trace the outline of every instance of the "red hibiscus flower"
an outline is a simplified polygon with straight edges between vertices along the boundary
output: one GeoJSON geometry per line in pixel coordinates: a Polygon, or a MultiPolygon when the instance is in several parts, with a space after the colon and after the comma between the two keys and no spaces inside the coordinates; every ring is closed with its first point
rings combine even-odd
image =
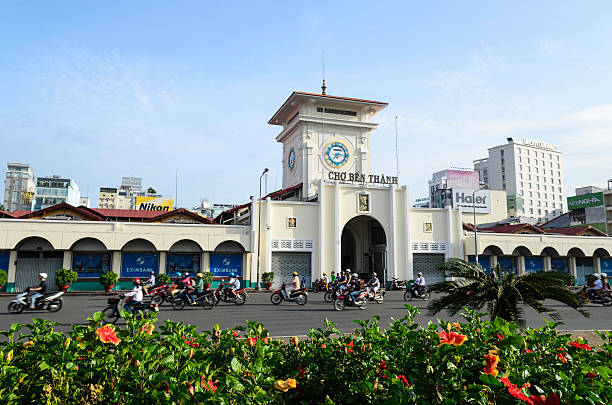
{"type": "Polygon", "coordinates": [[[522,390],[529,387],[531,385],[528,383],[524,384],[520,389],[514,384],[510,382],[507,377],[503,377],[499,380],[507,387],[509,393],[514,397],[523,401],[531,405],[535,405],[531,398],[527,397],[522,390]]]}
{"type": "Polygon", "coordinates": [[[217,386],[215,386],[211,378],[210,378],[207,380],[205,375],[203,375],[201,379],[201,386],[205,388],[204,389],[212,391],[213,395],[216,390],[217,388],[217,386]]]}
{"type": "Polygon", "coordinates": [[[533,351],[527,348],[525,348],[525,353],[533,353],[533,351]]]}
{"type": "Polygon", "coordinates": [[[299,378],[304,378],[305,374],[305,369],[300,366],[302,365],[298,365],[297,370],[299,373],[299,378]]]}
{"type": "Polygon", "coordinates": [[[569,342],[568,345],[572,346],[578,349],[582,349],[584,350],[591,351],[592,349],[588,344],[582,343],[580,337],[577,341],[573,342],[569,342]]]}
{"type": "Polygon", "coordinates": [[[502,340],[504,339],[504,335],[500,334],[499,334],[494,335],[498,338],[496,339],[502,340]]]}
{"type": "Polygon", "coordinates": [[[597,374],[593,372],[589,372],[585,374],[585,377],[592,379],[596,377],[597,375],[597,374]]]}
{"type": "Polygon", "coordinates": [[[183,339],[186,344],[192,347],[197,348],[199,347],[199,344],[195,342],[195,338],[191,339],[191,340],[183,336],[183,339]]]}
{"type": "Polygon", "coordinates": [[[567,363],[568,361],[566,357],[561,353],[558,353],[556,354],[563,363],[567,363]]]}
{"type": "Polygon", "coordinates": [[[531,401],[532,400],[533,405],[560,405],[560,400],[558,396],[553,392],[552,392],[547,396],[542,395],[540,396],[530,396],[531,401]]]}
{"type": "Polygon", "coordinates": [[[398,374],[397,379],[405,383],[407,388],[410,388],[410,385],[404,375],[399,375],[398,374]]]}
{"type": "Polygon", "coordinates": [[[97,329],[96,332],[100,340],[104,343],[111,343],[117,345],[122,341],[117,336],[113,325],[107,324],[97,329]]]}
{"type": "Polygon", "coordinates": [[[450,332],[442,331],[443,332],[439,332],[440,340],[440,344],[437,346],[441,346],[444,344],[451,344],[457,346],[461,345],[467,340],[467,336],[466,335],[462,335],[454,332],[450,332]]]}
{"type": "Polygon", "coordinates": [[[350,343],[346,345],[348,347],[347,352],[353,354],[355,353],[353,349],[354,345],[354,343],[352,339],[350,343]]]}
{"type": "Polygon", "coordinates": [[[497,366],[499,361],[499,357],[492,353],[488,353],[490,354],[484,355],[484,357],[486,361],[486,365],[484,368],[484,373],[492,375],[495,378],[498,374],[497,366]]]}
{"type": "Polygon", "coordinates": [[[257,337],[250,337],[245,340],[247,346],[255,346],[256,343],[258,339],[257,337]]]}
{"type": "Polygon", "coordinates": [[[240,336],[238,332],[232,330],[234,338],[235,337],[239,337],[240,336]]]}

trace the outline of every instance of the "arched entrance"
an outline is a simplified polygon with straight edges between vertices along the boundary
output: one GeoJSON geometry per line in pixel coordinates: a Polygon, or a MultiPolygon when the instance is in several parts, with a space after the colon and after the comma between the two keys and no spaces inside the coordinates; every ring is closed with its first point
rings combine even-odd
{"type": "Polygon", "coordinates": [[[385,284],[388,278],[387,271],[387,265],[386,234],[381,224],[375,219],[368,216],[362,215],[353,218],[344,226],[341,238],[341,269],[348,269],[359,274],[360,278],[369,279],[372,272],[376,272],[379,278],[385,284]]]}
{"type": "Polygon", "coordinates": [[[51,243],[45,239],[40,237],[32,237],[22,240],[16,247],[17,251],[17,260],[15,284],[15,292],[23,292],[27,287],[39,284],[38,274],[43,272],[48,274],[47,283],[47,287],[48,291],[54,291],[58,289],[55,283],[55,275],[57,270],[63,267],[63,251],[55,250],[51,243]]]}

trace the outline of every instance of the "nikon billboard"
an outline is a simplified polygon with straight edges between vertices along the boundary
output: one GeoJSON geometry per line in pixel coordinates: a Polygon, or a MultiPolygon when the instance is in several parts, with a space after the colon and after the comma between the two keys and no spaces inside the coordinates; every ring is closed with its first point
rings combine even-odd
{"type": "Polygon", "coordinates": [[[136,206],[138,210],[156,211],[167,212],[173,210],[173,199],[164,197],[136,197],[136,206]]]}

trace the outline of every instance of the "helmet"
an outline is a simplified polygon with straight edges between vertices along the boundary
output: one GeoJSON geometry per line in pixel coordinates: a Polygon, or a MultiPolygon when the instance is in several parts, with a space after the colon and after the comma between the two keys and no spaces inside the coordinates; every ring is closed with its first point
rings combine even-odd
{"type": "Polygon", "coordinates": [[[47,273],[41,272],[43,273],[39,273],[38,276],[47,279],[45,278],[49,278],[48,277],[47,273]]]}
{"type": "Polygon", "coordinates": [[[295,270],[293,273],[294,276],[297,276],[298,274],[295,270]]]}
{"type": "Polygon", "coordinates": [[[375,273],[374,271],[372,274],[373,277],[376,277],[377,275],[376,271],[375,273]]]}
{"type": "Polygon", "coordinates": [[[418,274],[417,272],[418,276],[422,276],[422,272],[418,272],[418,274]]]}
{"type": "Polygon", "coordinates": [[[325,271],[324,273],[323,271],[323,275],[326,275],[325,271]]]}
{"type": "Polygon", "coordinates": [[[189,273],[187,272],[182,275],[185,277],[189,277],[189,273]]]}
{"type": "Polygon", "coordinates": [[[352,271],[349,269],[345,269],[345,272],[349,273],[352,271]]]}
{"type": "Polygon", "coordinates": [[[151,270],[149,273],[149,274],[153,275],[154,273],[155,272],[151,270]]]}
{"type": "Polygon", "coordinates": [[[176,272],[176,276],[179,277],[183,276],[182,275],[182,273],[180,272],[176,272]]]}
{"type": "Polygon", "coordinates": [[[601,277],[603,278],[607,278],[607,273],[601,273],[601,277]]]}
{"type": "Polygon", "coordinates": [[[358,277],[358,274],[357,273],[353,273],[352,276],[352,277],[356,277],[354,278],[358,277]]]}
{"type": "Polygon", "coordinates": [[[133,282],[135,285],[139,285],[141,282],[139,278],[135,278],[133,281],[133,282]]]}
{"type": "Polygon", "coordinates": [[[199,278],[202,278],[203,276],[203,274],[202,273],[198,273],[195,275],[199,278]]]}
{"type": "Polygon", "coordinates": [[[600,279],[601,278],[601,274],[598,273],[594,273],[593,275],[596,279],[600,279]]]}

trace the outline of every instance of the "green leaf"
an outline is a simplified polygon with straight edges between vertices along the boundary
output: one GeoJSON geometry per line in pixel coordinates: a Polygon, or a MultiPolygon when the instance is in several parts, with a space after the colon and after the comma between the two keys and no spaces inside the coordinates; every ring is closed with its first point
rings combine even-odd
{"type": "Polygon", "coordinates": [[[230,364],[232,371],[237,374],[241,372],[242,366],[239,360],[235,357],[231,360],[230,364]]]}
{"type": "Polygon", "coordinates": [[[489,374],[487,374],[481,373],[479,377],[480,381],[489,386],[496,387],[501,387],[502,383],[495,377],[489,374]]]}

